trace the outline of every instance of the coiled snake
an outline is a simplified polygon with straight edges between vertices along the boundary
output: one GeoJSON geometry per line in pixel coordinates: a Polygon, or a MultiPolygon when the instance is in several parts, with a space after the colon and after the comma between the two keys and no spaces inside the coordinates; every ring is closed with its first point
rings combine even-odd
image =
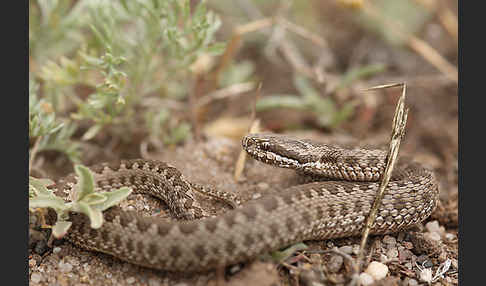
{"type": "MultiPolygon", "coordinates": [[[[104,212],[104,223],[100,229],[91,229],[89,219],[83,214],[71,213],[70,220],[73,224],[65,238],[82,248],[110,254],[120,259],[147,267],[171,271],[202,271],[246,261],[266,252],[284,247],[303,240],[318,240],[358,235],[361,231],[374,200],[380,177],[385,168],[386,152],[378,150],[349,149],[273,134],[249,134],[242,141],[243,147],[249,155],[260,161],[280,167],[291,168],[317,179],[324,176],[333,181],[319,181],[288,188],[276,195],[262,197],[229,211],[218,217],[209,217],[194,199],[194,185],[186,181],[179,171],[163,162],[139,159],[99,165],[91,167],[100,190],[124,186],[132,187],[134,192],[151,194],[165,201],[174,215],[186,221],[170,222],[113,207],[104,212]]],[[[432,172],[414,163],[405,162],[398,164],[389,183],[375,222],[370,233],[377,234],[396,232],[426,219],[435,208],[438,198],[438,185],[432,172]]],[[[58,195],[66,196],[72,190],[77,178],[71,174],[52,187],[58,195]]],[[[223,192],[209,194],[231,202],[235,197],[223,192]]]]}

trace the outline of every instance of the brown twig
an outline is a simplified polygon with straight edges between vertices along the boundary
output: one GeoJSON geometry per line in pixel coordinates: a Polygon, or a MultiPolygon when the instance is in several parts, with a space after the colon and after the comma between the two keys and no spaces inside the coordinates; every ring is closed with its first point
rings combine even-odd
{"type": "Polygon", "coordinates": [[[364,254],[364,250],[370,230],[376,218],[376,216],[382,200],[385,194],[386,187],[391,177],[392,172],[397,159],[400,143],[404,135],[408,113],[408,109],[405,109],[406,87],[406,83],[399,83],[397,84],[392,84],[377,86],[367,89],[368,91],[372,90],[402,86],[402,94],[398,101],[393,119],[391,136],[387,158],[388,158],[386,166],[376,197],[369,214],[362,234],[362,238],[360,246],[360,251],[358,257],[358,266],[359,268],[364,254]]]}

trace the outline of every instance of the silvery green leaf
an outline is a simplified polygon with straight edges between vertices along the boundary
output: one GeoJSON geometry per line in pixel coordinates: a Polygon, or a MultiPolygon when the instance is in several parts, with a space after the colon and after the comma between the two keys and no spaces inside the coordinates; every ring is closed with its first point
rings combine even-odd
{"type": "Polygon", "coordinates": [[[57,197],[53,195],[38,195],[34,197],[29,199],[29,208],[51,208],[57,210],[63,210],[65,207],[65,201],[61,198],[57,197]]]}
{"type": "Polygon", "coordinates": [[[89,194],[94,193],[94,180],[93,176],[91,172],[87,167],[80,165],[75,165],[75,171],[78,176],[78,181],[76,187],[75,185],[76,195],[76,201],[78,201],[82,200],[85,196],[89,194]]]}
{"type": "Polygon", "coordinates": [[[73,206],[73,211],[83,213],[89,217],[91,224],[91,228],[95,229],[100,228],[103,222],[103,216],[101,211],[95,208],[94,208],[82,201],[77,201],[73,206]]]}
{"type": "Polygon", "coordinates": [[[52,191],[49,190],[45,187],[53,184],[55,183],[52,180],[48,179],[40,179],[32,177],[29,177],[29,187],[31,187],[35,190],[36,194],[42,194],[47,195],[52,194],[52,191]]]}
{"type": "Polygon", "coordinates": [[[92,205],[92,207],[97,209],[98,210],[103,211],[117,204],[123,200],[127,197],[132,193],[132,189],[131,189],[127,187],[120,188],[120,189],[108,192],[99,192],[106,197],[106,201],[100,204],[94,205],[92,205]]]}
{"type": "Polygon", "coordinates": [[[63,237],[65,235],[72,224],[72,222],[66,221],[57,221],[55,225],[52,228],[52,233],[55,238],[59,239],[63,237]]]}
{"type": "Polygon", "coordinates": [[[108,198],[104,195],[100,193],[93,193],[85,196],[82,200],[84,202],[88,204],[89,205],[93,205],[100,204],[106,201],[107,199],[108,198]]]}
{"type": "Polygon", "coordinates": [[[271,257],[277,262],[281,262],[285,260],[297,251],[304,250],[308,248],[308,246],[301,242],[293,245],[281,251],[275,251],[271,253],[271,257]]]}

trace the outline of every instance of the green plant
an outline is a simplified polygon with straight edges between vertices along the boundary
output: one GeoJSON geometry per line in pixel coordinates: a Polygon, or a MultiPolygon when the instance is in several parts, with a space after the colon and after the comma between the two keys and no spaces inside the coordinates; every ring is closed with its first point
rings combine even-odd
{"type": "Polygon", "coordinates": [[[69,212],[77,212],[86,214],[90,220],[92,228],[100,228],[103,222],[103,211],[117,204],[128,196],[132,191],[129,187],[124,187],[108,192],[95,192],[95,185],[92,173],[87,167],[80,165],[75,165],[75,171],[78,176],[77,184],[74,188],[75,192],[75,201],[67,203],[62,198],[58,197],[50,190],[46,186],[51,185],[52,181],[45,179],[37,179],[33,177],[29,177],[29,208],[52,208],[57,214],[57,221],[52,228],[53,237],[59,238],[63,237],[67,232],[72,224],[69,220],[69,212]]]}
{"type": "Polygon", "coordinates": [[[76,126],[68,121],[64,120],[60,120],[56,118],[56,114],[50,102],[44,99],[39,99],[37,94],[38,90],[38,84],[31,79],[29,82],[29,138],[35,142],[30,150],[30,161],[33,161],[34,157],[37,152],[48,150],[53,150],[61,152],[65,154],[74,162],[78,162],[80,157],[79,150],[79,144],[73,142],[70,138],[76,129],[76,126]]]}

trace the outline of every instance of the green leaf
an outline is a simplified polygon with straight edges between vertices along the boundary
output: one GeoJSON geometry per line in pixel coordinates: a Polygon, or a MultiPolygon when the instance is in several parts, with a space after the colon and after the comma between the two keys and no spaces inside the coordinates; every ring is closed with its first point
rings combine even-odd
{"type": "Polygon", "coordinates": [[[29,187],[32,187],[36,193],[37,194],[49,195],[53,192],[49,190],[45,187],[53,184],[55,183],[52,180],[44,178],[45,179],[40,179],[29,176],[29,187]]]}
{"type": "Polygon", "coordinates": [[[82,201],[77,201],[73,206],[73,211],[83,213],[89,217],[91,224],[91,228],[95,229],[100,228],[103,222],[103,216],[102,211],[92,207],[86,203],[82,201]]]}
{"type": "Polygon", "coordinates": [[[120,189],[108,192],[100,192],[106,199],[105,201],[99,204],[93,205],[92,206],[92,207],[97,209],[98,210],[103,211],[117,204],[123,200],[127,197],[132,193],[132,189],[127,187],[122,187],[120,189]]]}
{"type": "Polygon", "coordinates": [[[277,262],[281,262],[285,260],[292,255],[297,251],[304,250],[308,248],[308,246],[301,242],[293,245],[289,247],[282,251],[275,251],[271,253],[271,256],[273,260],[277,262]]]}
{"type": "Polygon", "coordinates": [[[57,221],[53,227],[52,228],[52,233],[55,238],[58,239],[62,238],[65,235],[72,224],[72,222],[66,221],[57,221]]]}
{"type": "Polygon", "coordinates": [[[82,137],[83,138],[81,139],[86,141],[91,139],[95,136],[96,136],[103,126],[104,125],[98,124],[95,125],[91,127],[86,131],[82,137]]]}
{"type": "Polygon", "coordinates": [[[99,193],[93,193],[85,196],[82,200],[83,202],[88,204],[89,205],[93,205],[100,204],[106,201],[107,199],[108,198],[104,195],[99,193]]]}
{"type": "Polygon", "coordinates": [[[89,194],[95,193],[94,192],[94,180],[93,176],[91,172],[87,167],[80,165],[75,165],[75,171],[78,176],[78,182],[76,186],[75,185],[76,193],[76,200],[74,201],[79,201],[89,194]]]}
{"type": "Polygon", "coordinates": [[[65,201],[61,198],[55,196],[55,195],[50,194],[48,195],[38,195],[34,197],[29,199],[29,208],[51,208],[55,210],[62,210],[66,208],[65,201]]]}
{"type": "Polygon", "coordinates": [[[308,107],[307,103],[299,97],[291,95],[274,95],[272,96],[267,96],[259,100],[256,104],[256,111],[262,111],[272,109],[276,109],[287,108],[301,110],[306,110],[308,107]]]}

